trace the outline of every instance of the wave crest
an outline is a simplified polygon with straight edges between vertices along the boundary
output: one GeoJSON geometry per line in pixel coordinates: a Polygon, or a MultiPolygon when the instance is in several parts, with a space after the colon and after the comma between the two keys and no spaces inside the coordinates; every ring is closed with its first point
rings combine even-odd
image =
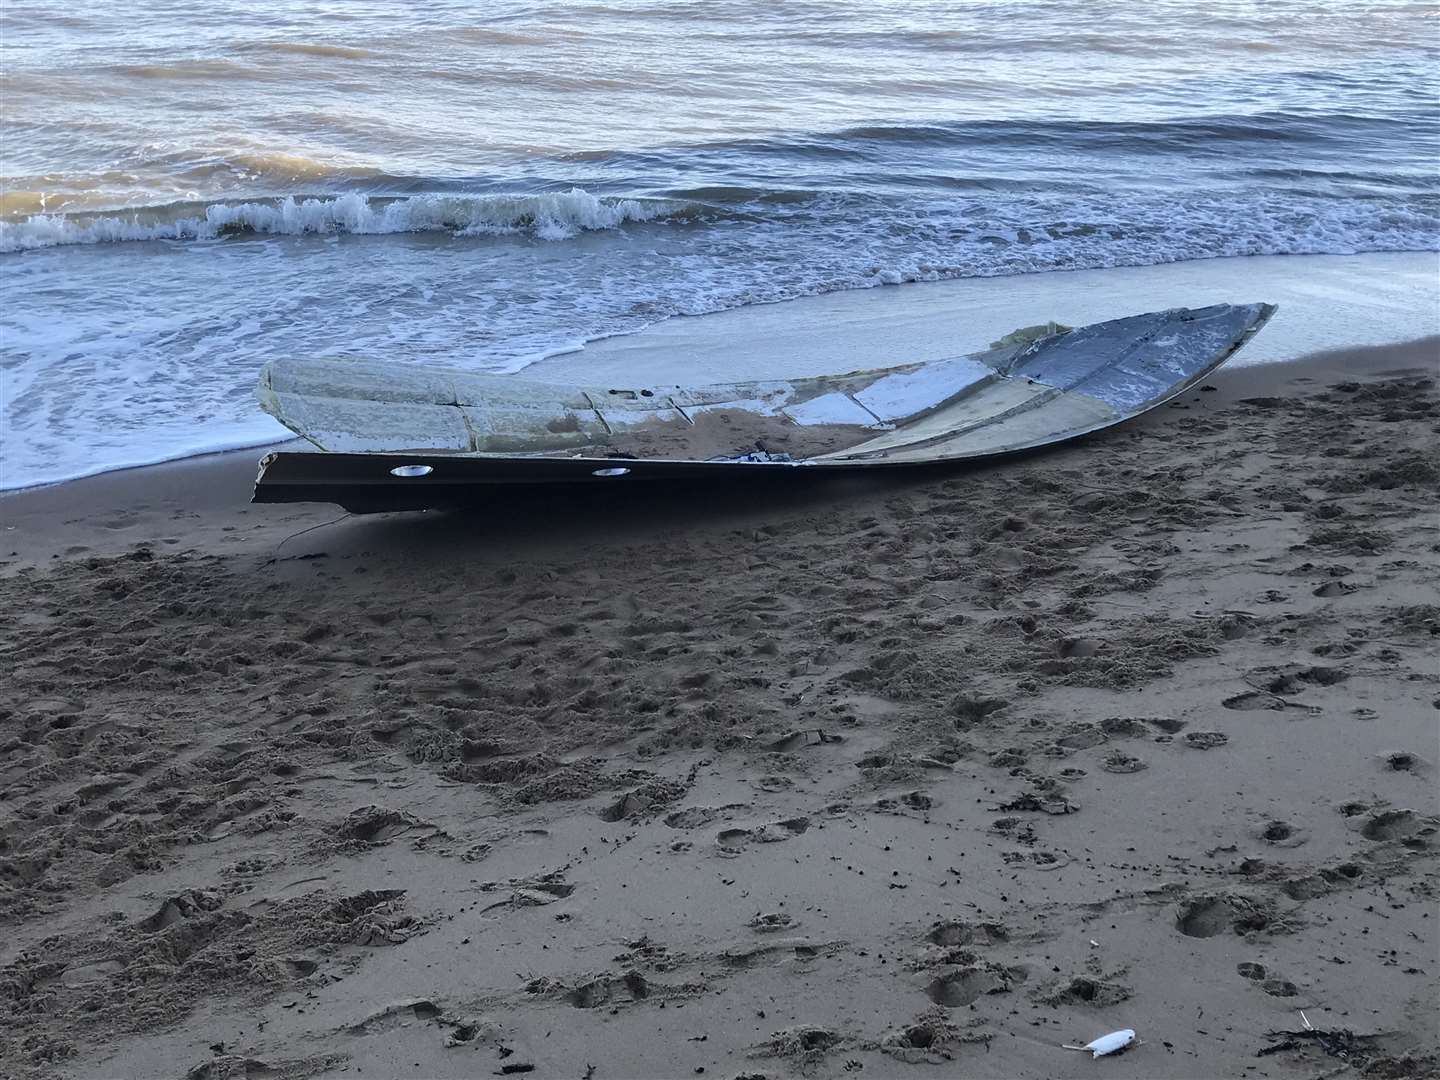
{"type": "Polygon", "coordinates": [[[447,231],[459,236],[498,235],[528,233],[545,240],[565,240],[585,231],[614,229],[627,222],[644,222],[688,212],[687,204],[664,200],[602,199],[576,187],[569,191],[530,195],[422,195],[386,199],[354,193],[323,197],[216,203],[197,208],[190,204],[119,213],[75,215],[33,215],[22,221],[0,222],[0,252],[14,252],[54,246],[152,240],[209,240],[232,234],[304,235],[371,234],[447,231]]]}

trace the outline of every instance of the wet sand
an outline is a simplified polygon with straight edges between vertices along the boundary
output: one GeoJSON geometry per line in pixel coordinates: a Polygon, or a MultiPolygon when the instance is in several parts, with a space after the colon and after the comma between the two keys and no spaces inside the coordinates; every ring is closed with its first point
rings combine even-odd
{"type": "Polygon", "coordinates": [[[39,1076],[339,1077],[1056,1076],[1143,1077],[1433,1075],[1437,1067],[1437,633],[1437,340],[1228,372],[1152,416],[1052,453],[945,476],[831,486],[802,496],[695,493],[690,499],[502,500],[466,513],[347,518],[335,507],[248,507],[254,453],[115,474],[0,499],[0,926],[0,1074],[39,1076]],[[1144,1042],[1103,1062],[1063,1048],[1127,1026],[1144,1042]]]}

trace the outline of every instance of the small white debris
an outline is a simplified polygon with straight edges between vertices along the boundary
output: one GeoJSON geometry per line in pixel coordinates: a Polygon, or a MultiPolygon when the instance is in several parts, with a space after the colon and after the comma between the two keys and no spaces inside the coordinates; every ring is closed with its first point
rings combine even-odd
{"type": "Polygon", "coordinates": [[[1098,1038],[1083,1046],[1064,1044],[1062,1048],[1074,1050],[1090,1051],[1095,1058],[1115,1053],[1126,1048],[1136,1041],[1136,1032],[1132,1029],[1121,1029],[1098,1038]]]}
{"type": "Polygon", "coordinates": [[[1136,1035],[1134,1029],[1122,1029],[1103,1036],[1087,1044],[1085,1048],[1092,1051],[1095,1058],[1117,1052],[1131,1045],[1135,1041],[1136,1035]]]}

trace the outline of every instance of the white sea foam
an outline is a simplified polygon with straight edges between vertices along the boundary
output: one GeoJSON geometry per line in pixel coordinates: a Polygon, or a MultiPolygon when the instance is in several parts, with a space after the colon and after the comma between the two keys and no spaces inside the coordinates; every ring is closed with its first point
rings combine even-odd
{"type": "Polygon", "coordinates": [[[233,232],[275,235],[380,234],[445,231],[461,236],[530,233],[543,240],[566,240],[584,231],[613,229],[627,222],[650,221],[675,211],[684,205],[664,200],[601,199],[577,187],[568,191],[530,195],[423,195],[385,200],[351,192],[331,198],[298,198],[291,195],[277,201],[218,202],[205,207],[202,214],[175,214],[165,207],[128,213],[76,215],[33,215],[21,221],[0,222],[0,252],[14,252],[54,246],[157,240],[210,240],[233,232]]]}

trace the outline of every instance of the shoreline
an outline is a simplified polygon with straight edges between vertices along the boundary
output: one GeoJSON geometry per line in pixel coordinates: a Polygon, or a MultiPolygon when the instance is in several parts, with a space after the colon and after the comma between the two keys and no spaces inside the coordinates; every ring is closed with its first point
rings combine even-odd
{"type": "MultiPolygon", "coordinates": [[[[632,333],[592,338],[581,346],[536,359],[517,371],[517,377],[565,383],[626,382],[690,384],[824,374],[936,359],[978,349],[1018,327],[1052,319],[1075,326],[1148,310],[1234,300],[1280,302],[1280,312],[1232,362],[1237,366],[1282,362],[1319,349],[1397,344],[1440,330],[1439,252],[1384,252],[1355,255],[1303,255],[1224,257],[1138,267],[1054,271],[843,290],[665,319],[632,333]],[[1234,281],[1243,280],[1251,295],[1237,295],[1234,281]]],[[[24,487],[0,489],[0,498],[49,485],[228,452],[205,450],[24,487]]],[[[275,428],[276,441],[243,437],[229,440],[238,450],[263,451],[288,442],[286,430],[255,407],[254,421],[275,428]]]]}
{"type": "Polygon", "coordinates": [[[827,293],[664,320],[637,333],[597,339],[580,350],[543,358],[523,370],[540,381],[702,382],[813,375],[937,359],[980,348],[1019,327],[1049,320],[1077,326],[1145,311],[1222,302],[1263,301],[1280,305],[1267,327],[1231,361],[1238,368],[1285,361],[1314,352],[1395,344],[1434,335],[1440,328],[1440,251],[1345,255],[1255,255],[1100,269],[1053,270],[1041,273],[953,279],[827,293]]]}
{"type": "MultiPolygon", "coordinates": [[[[35,566],[69,549],[72,555],[115,554],[133,545],[143,529],[164,534],[166,521],[176,522],[175,532],[194,515],[200,515],[207,545],[240,543],[235,533],[245,524],[247,533],[271,537],[277,523],[317,524],[344,513],[331,505],[252,506],[248,499],[259,459],[269,450],[300,441],[296,440],[254,448],[228,451],[103,473],[51,485],[0,493],[0,573],[10,572],[17,566],[35,566]],[[73,534],[69,543],[52,547],[52,537],[67,526],[73,534]]],[[[1329,350],[1270,364],[1222,367],[1209,380],[1220,392],[1183,395],[1182,402],[1218,405],[1245,395],[1305,390],[1312,382],[1356,376],[1365,377],[1396,369],[1435,372],[1440,366],[1439,335],[1404,343],[1366,348],[1329,350]]],[[[1164,423],[1173,413],[1163,407],[1122,427],[1164,423]]]]}

